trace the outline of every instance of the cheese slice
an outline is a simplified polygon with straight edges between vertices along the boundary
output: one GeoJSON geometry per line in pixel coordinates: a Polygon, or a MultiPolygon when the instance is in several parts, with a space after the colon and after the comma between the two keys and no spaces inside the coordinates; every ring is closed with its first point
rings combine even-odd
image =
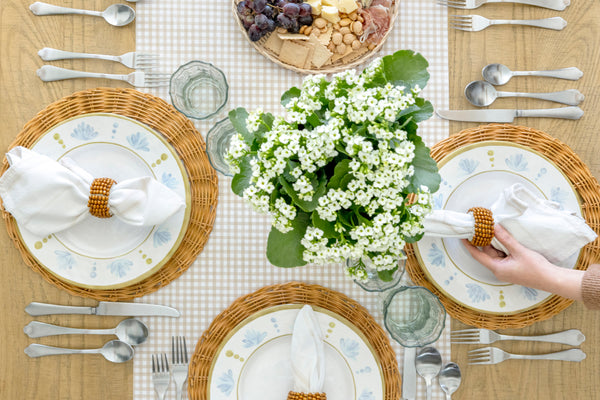
{"type": "Polygon", "coordinates": [[[339,12],[337,8],[333,6],[322,6],[321,13],[321,17],[322,17],[332,23],[336,23],[340,21],[341,19],[339,15],[339,12]]]}
{"type": "Polygon", "coordinates": [[[337,8],[338,2],[338,0],[321,0],[322,4],[322,5],[326,6],[330,6],[335,7],[337,8]]]}
{"type": "Polygon", "coordinates": [[[338,4],[337,7],[339,11],[347,14],[351,14],[354,11],[358,9],[358,5],[356,1],[357,0],[338,0],[338,4]]]}
{"type": "MultiPolygon", "coordinates": [[[[321,13],[322,4],[322,0],[305,0],[304,2],[310,5],[312,9],[312,14],[315,15],[320,15],[321,13]]],[[[328,0],[324,0],[326,1],[328,0]]]]}

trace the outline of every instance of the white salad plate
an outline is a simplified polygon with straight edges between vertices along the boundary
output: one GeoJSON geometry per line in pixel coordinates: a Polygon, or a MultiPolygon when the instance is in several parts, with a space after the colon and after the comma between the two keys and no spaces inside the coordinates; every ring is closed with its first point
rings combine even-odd
{"type": "MultiPolygon", "coordinates": [[[[288,392],[293,389],[293,374],[291,364],[291,340],[294,322],[302,305],[281,305],[267,308],[258,312],[241,322],[223,341],[211,365],[208,388],[208,398],[212,400],[279,400],[287,398],[288,392]]],[[[359,330],[348,321],[334,313],[319,307],[314,307],[324,338],[325,350],[325,381],[323,390],[327,395],[328,400],[382,400],[384,396],[384,380],[379,361],[368,341],[359,330]]]]}
{"type": "MultiPolygon", "coordinates": [[[[559,203],[562,208],[581,216],[581,208],[578,195],[562,171],[542,155],[524,146],[507,142],[488,141],[465,146],[446,156],[438,165],[442,180],[439,191],[434,194],[434,208],[465,212],[471,207],[478,206],[489,208],[500,195],[503,189],[519,182],[540,197],[559,203]]],[[[413,246],[419,262],[432,283],[442,292],[456,303],[473,310],[490,314],[514,314],[538,306],[552,294],[547,292],[498,281],[490,271],[472,258],[459,239],[424,237],[413,246]]],[[[560,265],[566,268],[575,268],[579,254],[575,254],[560,265]]]]}
{"type": "Polygon", "coordinates": [[[112,289],[127,286],[143,279],[156,272],[169,258],[177,248],[187,228],[190,210],[190,188],[186,170],[176,152],[158,132],[135,120],[115,114],[94,113],[81,115],[62,122],[49,130],[30,148],[57,161],[67,156],[95,177],[108,177],[117,181],[144,176],[150,176],[170,188],[185,201],[186,207],[172,216],[160,226],[134,227],[115,218],[101,219],[89,215],[77,225],[67,230],[45,237],[40,237],[19,227],[19,232],[23,242],[33,257],[45,268],[60,279],[80,287],[95,289],[112,289]]]}

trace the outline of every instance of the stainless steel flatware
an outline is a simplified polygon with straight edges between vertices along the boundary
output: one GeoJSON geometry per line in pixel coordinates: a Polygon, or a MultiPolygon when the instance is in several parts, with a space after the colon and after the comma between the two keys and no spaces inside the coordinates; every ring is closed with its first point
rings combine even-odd
{"type": "Polygon", "coordinates": [[[482,107],[491,105],[497,98],[506,97],[523,97],[532,98],[556,102],[569,105],[579,105],[584,99],[583,94],[575,89],[571,89],[562,91],[543,93],[532,93],[510,92],[497,91],[491,83],[484,81],[472,81],[465,88],[465,96],[469,102],[476,106],[482,107]]]}
{"type": "Polygon", "coordinates": [[[416,352],[416,347],[404,347],[404,357],[402,379],[402,398],[405,400],[416,400],[416,384],[417,376],[415,364],[416,352]]]}
{"type": "Polygon", "coordinates": [[[554,10],[561,11],[570,5],[570,0],[437,0],[437,3],[443,6],[462,9],[475,9],[487,3],[506,3],[530,5],[554,10]]]}
{"type": "Polygon", "coordinates": [[[475,32],[480,31],[492,25],[520,25],[537,27],[555,30],[561,30],[566,27],[567,23],[563,18],[559,17],[546,18],[542,19],[524,20],[517,20],[497,19],[491,20],[479,15],[453,15],[449,17],[450,26],[453,28],[464,31],[475,32]]]}
{"type": "Polygon", "coordinates": [[[113,340],[106,343],[102,348],[94,349],[74,349],[49,346],[34,343],[25,348],[25,352],[28,356],[33,358],[51,355],[80,354],[101,354],[106,359],[111,362],[120,363],[128,361],[132,359],[134,355],[134,349],[128,344],[119,340],[113,340]]]}
{"type": "Polygon", "coordinates": [[[157,393],[159,400],[164,400],[166,394],[169,386],[170,380],[170,375],[169,366],[167,358],[166,353],[159,354],[152,354],[152,380],[155,392],[157,393]]]}
{"type": "Polygon", "coordinates": [[[484,122],[490,122],[509,123],[513,122],[516,117],[540,117],[551,118],[578,119],[583,116],[583,111],[579,107],[571,106],[569,107],[564,107],[544,109],[516,110],[518,109],[495,109],[461,110],[436,110],[436,114],[440,117],[445,119],[459,121],[484,122]]]}
{"type": "Polygon", "coordinates": [[[171,369],[176,388],[176,399],[181,400],[183,395],[183,389],[188,377],[188,357],[185,337],[181,336],[178,337],[172,336],[172,358],[171,369]]]}
{"type": "Polygon", "coordinates": [[[459,367],[456,363],[450,362],[443,367],[439,374],[438,381],[440,386],[446,395],[446,400],[451,400],[451,395],[457,390],[460,385],[461,381],[461,372],[459,367]]]}
{"type": "Polygon", "coordinates": [[[50,61],[68,59],[97,59],[118,62],[129,68],[136,69],[147,69],[155,67],[158,65],[159,58],[157,55],[142,53],[130,52],[120,55],[111,55],[84,53],[65,51],[47,47],[38,51],[38,54],[43,61],[50,61]]]}
{"type": "Polygon", "coordinates": [[[427,400],[431,400],[432,396],[432,381],[439,373],[442,367],[442,360],[439,351],[433,347],[425,347],[418,352],[415,362],[416,372],[426,381],[426,396],[427,400]]]}
{"type": "Polygon", "coordinates": [[[162,305],[138,303],[114,302],[99,302],[98,307],[72,306],[67,306],[43,303],[36,302],[32,302],[24,309],[29,315],[36,316],[58,314],[77,314],[100,315],[127,316],[155,316],[180,317],[180,312],[171,307],[162,305]]]}
{"type": "Polygon", "coordinates": [[[69,14],[75,14],[95,16],[104,18],[106,22],[114,26],[124,26],[132,22],[135,18],[135,11],[130,6],[122,4],[116,4],[110,5],[105,11],[97,11],[78,9],[58,6],[40,2],[36,2],[30,5],[30,9],[34,14],[39,16],[46,15],[69,14]]]}
{"type": "Polygon", "coordinates": [[[66,327],[33,321],[24,327],[24,333],[32,338],[36,338],[48,336],[70,334],[116,335],[118,339],[130,345],[138,345],[146,341],[149,335],[149,331],[146,325],[142,322],[133,318],[122,320],[115,328],[109,329],[82,329],[66,327]]]}
{"type": "Polygon", "coordinates": [[[583,72],[575,67],[571,67],[559,69],[542,71],[512,71],[503,64],[494,63],[488,65],[483,68],[482,73],[483,78],[488,82],[494,85],[504,85],[514,76],[530,76],[547,77],[571,80],[578,80],[583,76],[583,72]]]}
{"type": "Polygon", "coordinates": [[[580,362],[586,358],[586,354],[579,349],[572,349],[551,353],[535,355],[512,354],[495,347],[487,347],[479,349],[468,351],[469,360],[469,364],[475,365],[492,364],[496,364],[510,359],[531,360],[550,360],[567,361],[580,362]]]}
{"type": "Polygon", "coordinates": [[[530,336],[520,336],[499,334],[491,330],[474,328],[455,331],[451,332],[451,339],[452,343],[471,344],[469,343],[490,344],[497,341],[510,340],[531,341],[542,342],[559,343],[573,346],[577,346],[585,341],[585,337],[582,332],[576,329],[571,329],[556,333],[550,334],[530,336]]]}
{"type": "Polygon", "coordinates": [[[136,71],[129,74],[111,74],[88,72],[79,71],[62,68],[50,65],[45,65],[36,71],[41,80],[46,82],[69,79],[80,78],[93,78],[108,79],[124,81],[135,87],[139,87],[150,88],[155,87],[168,86],[170,79],[170,74],[136,71]]]}

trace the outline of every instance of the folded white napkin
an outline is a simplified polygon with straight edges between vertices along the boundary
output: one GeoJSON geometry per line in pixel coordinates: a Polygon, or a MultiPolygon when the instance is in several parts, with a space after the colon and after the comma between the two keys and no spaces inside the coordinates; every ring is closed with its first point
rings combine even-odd
{"type": "MultiPolygon", "coordinates": [[[[68,158],[64,158],[58,162],[50,158],[23,147],[15,147],[6,154],[10,167],[0,178],[0,194],[6,210],[11,213],[21,227],[41,236],[44,236],[62,231],[78,223],[89,214],[87,203],[89,198],[90,186],[94,178],[68,158]]],[[[146,226],[159,225],[183,207],[185,203],[176,193],[151,177],[141,177],[118,182],[111,188],[109,198],[109,209],[113,215],[128,224],[136,226],[146,226]]]]}
{"type": "MultiPolygon", "coordinates": [[[[578,251],[588,243],[596,239],[597,235],[586,223],[584,219],[569,211],[561,209],[558,203],[539,198],[521,184],[517,183],[505,189],[490,208],[493,214],[494,222],[502,225],[518,241],[526,247],[536,251],[545,256],[550,262],[557,263],[564,260],[578,251]]],[[[474,233],[474,219],[471,213],[462,213],[446,210],[436,210],[424,219],[425,236],[442,237],[450,237],[471,239],[474,233]]],[[[508,250],[494,238],[491,246],[508,254],[508,250]]]]}
{"type": "Polygon", "coordinates": [[[293,391],[301,393],[318,393],[322,392],[325,378],[325,360],[323,336],[315,313],[311,306],[305,305],[299,312],[294,324],[291,346],[291,360],[294,379],[294,387],[293,391]]]}

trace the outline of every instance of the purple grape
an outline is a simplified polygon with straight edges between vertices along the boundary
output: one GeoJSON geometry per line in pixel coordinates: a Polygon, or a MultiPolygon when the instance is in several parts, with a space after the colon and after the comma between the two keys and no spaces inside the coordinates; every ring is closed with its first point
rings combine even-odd
{"type": "Polygon", "coordinates": [[[268,23],[269,19],[263,14],[257,14],[255,17],[255,23],[258,27],[259,29],[264,30],[268,27],[268,23]]]}
{"type": "Polygon", "coordinates": [[[237,11],[240,16],[245,16],[251,14],[252,10],[248,7],[247,2],[244,0],[237,4],[237,11]]]}
{"type": "Polygon", "coordinates": [[[273,32],[276,28],[276,24],[274,20],[269,19],[267,24],[267,28],[264,30],[267,32],[273,32]]]}
{"type": "Polygon", "coordinates": [[[299,6],[299,16],[308,16],[312,15],[312,8],[310,4],[306,3],[301,3],[299,6]]]}
{"type": "Polygon", "coordinates": [[[250,27],[250,26],[254,24],[255,19],[254,15],[246,15],[248,16],[244,16],[241,20],[244,27],[247,31],[250,27]]]}
{"type": "Polygon", "coordinates": [[[254,6],[253,8],[256,13],[262,13],[267,4],[267,0],[254,0],[254,6]]]}
{"type": "Polygon", "coordinates": [[[300,8],[297,4],[293,3],[287,3],[283,8],[283,13],[288,16],[288,17],[293,18],[297,17],[299,14],[300,8]]]}
{"type": "Polygon", "coordinates": [[[306,16],[300,16],[298,17],[298,21],[300,25],[312,25],[313,21],[313,16],[310,14],[306,16]]]}
{"type": "Polygon", "coordinates": [[[290,18],[284,14],[280,13],[276,18],[278,26],[288,29],[292,26],[292,22],[291,18],[290,18]]]}
{"type": "Polygon", "coordinates": [[[248,34],[251,41],[256,41],[260,40],[261,37],[262,39],[263,34],[259,27],[255,24],[253,24],[248,30],[248,34]]]}
{"type": "Polygon", "coordinates": [[[268,5],[267,5],[263,11],[262,14],[263,14],[268,17],[268,18],[273,19],[276,13],[275,9],[272,6],[268,5]]]}
{"type": "Polygon", "coordinates": [[[277,0],[276,5],[280,9],[284,7],[288,2],[287,0],[277,0]]]}
{"type": "Polygon", "coordinates": [[[299,33],[300,28],[301,26],[297,19],[291,19],[292,23],[291,27],[287,28],[289,33],[299,33]]]}

